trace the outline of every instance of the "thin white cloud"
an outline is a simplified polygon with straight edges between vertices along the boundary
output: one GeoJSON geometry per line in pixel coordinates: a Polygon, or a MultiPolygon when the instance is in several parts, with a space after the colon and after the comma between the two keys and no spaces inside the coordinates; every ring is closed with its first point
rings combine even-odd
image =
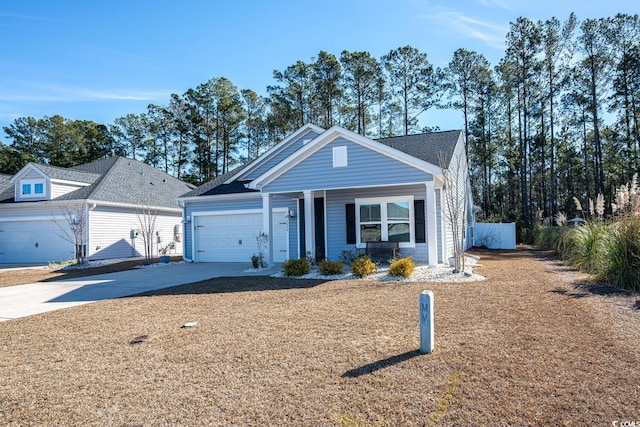
{"type": "Polygon", "coordinates": [[[105,89],[83,88],[62,86],[46,85],[23,82],[19,84],[5,85],[5,87],[12,87],[13,90],[0,93],[0,101],[11,102],[75,102],[108,100],[121,101],[152,101],[162,99],[168,99],[171,92],[166,90],[142,91],[118,89],[105,89]]]}
{"type": "Polygon", "coordinates": [[[509,0],[477,0],[477,3],[483,6],[491,8],[498,8],[506,10],[513,10],[513,5],[511,1],[509,0]]]}
{"type": "Polygon", "coordinates": [[[498,49],[504,49],[504,44],[505,36],[508,31],[508,26],[502,25],[468,16],[458,10],[437,5],[426,5],[429,10],[421,15],[422,18],[442,27],[444,31],[452,32],[463,38],[471,38],[476,39],[493,48],[498,49]]]}
{"type": "Polygon", "coordinates": [[[6,12],[0,11],[0,17],[4,18],[17,19],[23,20],[38,21],[53,21],[53,20],[47,17],[36,16],[32,15],[17,14],[6,12]]]}

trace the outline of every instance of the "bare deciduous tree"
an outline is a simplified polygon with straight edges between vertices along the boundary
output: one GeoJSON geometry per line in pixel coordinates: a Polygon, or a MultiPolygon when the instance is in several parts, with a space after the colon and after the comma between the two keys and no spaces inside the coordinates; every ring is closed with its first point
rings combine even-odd
{"type": "MultiPolygon", "coordinates": [[[[457,273],[464,271],[464,256],[466,236],[468,196],[469,198],[467,161],[463,151],[457,151],[449,163],[449,168],[443,170],[443,176],[444,184],[442,202],[444,205],[444,217],[452,232],[454,267],[457,273]]],[[[440,157],[440,164],[444,164],[444,156],[441,152],[440,157]]]]}
{"type": "Polygon", "coordinates": [[[150,197],[146,197],[139,205],[140,206],[137,210],[137,215],[139,227],[139,234],[143,241],[145,255],[145,263],[151,264],[153,257],[153,246],[156,228],[156,221],[158,213],[156,208],[150,205],[150,197]]]}
{"type": "Polygon", "coordinates": [[[86,246],[88,219],[88,213],[85,205],[78,205],[74,206],[64,206],[60,207],[60,212],[64,219],[65,225],[61,225],[58,221],[53,220],[61,232],[57,234],[64,240],[74,245],[75,251],[75,258],[79,264],[83,264],[86,260],[86,246]]]}

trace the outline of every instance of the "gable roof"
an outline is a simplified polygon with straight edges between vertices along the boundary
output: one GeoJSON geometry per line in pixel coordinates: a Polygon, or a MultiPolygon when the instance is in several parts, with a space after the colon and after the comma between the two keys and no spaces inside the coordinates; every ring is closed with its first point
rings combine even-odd
{"type": "Polygon", "coordinates": [[[183,194],[181,198],[195,197],[200,196],[220,194],[233,194],[247,192],[255,192],[244,187],[244,181],[236,181],[226,184],[224,183],[252,162],[248,162],[224,174],[220,175],[212,180],[205,183],[190,191],[185,194],[183,194]],[[242,185],[237,184],[242,182],[242,185]]]}
{"type": "MultiPolygon", "coordinates": [[[[115,157],[94,162],[73,167],[68,169],[39,164],[35,165],[51,178],[79,182],[90,184],[56,198],[54,200],[88,200],[128,204],[136,204],[145,203],[153,206],[171,208],[177,208],[176,198],[195,187],[190,184],[186,183],[164,172],[136,160],[123,157],[115,157]]],[[[13,201],[14,191],[13,186],[9,185],[0,195],[0,202],[6,203],[13,201]]]]}
{"type": "MultiPolygon", "coordinates": [[[[425,162],[443,169],[449,166],[456,146],[462,134],[462,130],[456,130],[374,139],[367,138],[336,126],[326,131],[315,126],[311,128],[306,124],[273,148],[275,150],[293,139],[293,137],[309,129],[323,132],[302,148],[298,149],[292,157],[298,155],[301,151],[310,149],[313,144],[338,132],[349,135],[361,141],[374,141],[374,145],[377,143],[402,153],[412,157],[420,163],[425,162]]],[[[183,195],[182,198],[214,195],[247,193],[260,191],[253,188],[246,188],[250,181],[239,181],[241,177],[261,163],[262,156],[212,180],[183,195]]],[[[274,152],[270,150],[264,156],[274,152]]]]}
{"type": "Polygon", "coordinates": [[[462,134],[462,130],[452,130],[448,131],[436,132],[376,139],[376,141],[420,159],[446,169],[449,165],[457,143],[462,134]]]}
{"type": "Polygon", "coordinates": [[[338,126],[334,126],[298,150],[284,161],[281,162],[255,179],[249,184],[250,188],[260,189],[272,182],[284,173],[297,165],[312,155],[325,146],[338,138],[343,138],[351,142],[368,148],[390,158],[397,160],[417,169],[421,170],[435,176],[442,174],[442,169],[437,164],[431,163],[387,145],[338,126]]]}

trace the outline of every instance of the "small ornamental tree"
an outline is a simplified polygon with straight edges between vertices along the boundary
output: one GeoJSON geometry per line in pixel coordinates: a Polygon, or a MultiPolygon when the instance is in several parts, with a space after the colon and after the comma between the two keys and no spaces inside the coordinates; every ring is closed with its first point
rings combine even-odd
{"type": "Polygon", "coordinates": [[[150,264],[152,263],[153,255],[153,244],[156,230],[157,208],[151,206],[149,202],[149,196],[144,201],[140,203],[140,206],[137,210],[137,216],[139,228],[139,234],[143,240],[145,263],[150,264]]]}
{"type": "MultiPolygon", "coordinates": [[[[453,241],[453,248],[454,268],[456,272],[460,272],[464,270],[464,258],[467,218],[467,202],[469,195],[468,189],[466,184],[468,175],[467,163],[464,151],[460,151],[454,153],[447,169],[443,169],[443,177],[444,183],[442,204],[444,204],[444,216],[447,223],[451,230],[453,241]]],[[[440,159],[440,164],[444,164],[444,156],[441,152],[440,159]]]]}
{"type": "Polygon", "coordinates": [[[60,211],[65,223],[68,227],[61,225],[58,221],[53,220],[60,230],[57,234],[66,241],[74,245],[75,251],[75,258],[80,265],[86,262],[86,247],[88,216],[88,211],[85,205],[79,205],[77,206],[64,206],[60,208],[60,211]]]}

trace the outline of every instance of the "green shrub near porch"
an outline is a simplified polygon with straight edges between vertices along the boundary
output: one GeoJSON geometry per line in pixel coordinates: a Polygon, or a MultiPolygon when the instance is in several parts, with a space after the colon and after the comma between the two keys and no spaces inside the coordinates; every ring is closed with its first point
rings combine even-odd
{"type": "Polygon", "coordinates": [[[310,266],[308,261],[305,257],[300,259],[291,259],[286,261],[282,266],[283,270],[285,276],[290,277],[297,277],[302,276],[310,272],[310,266]]]}

